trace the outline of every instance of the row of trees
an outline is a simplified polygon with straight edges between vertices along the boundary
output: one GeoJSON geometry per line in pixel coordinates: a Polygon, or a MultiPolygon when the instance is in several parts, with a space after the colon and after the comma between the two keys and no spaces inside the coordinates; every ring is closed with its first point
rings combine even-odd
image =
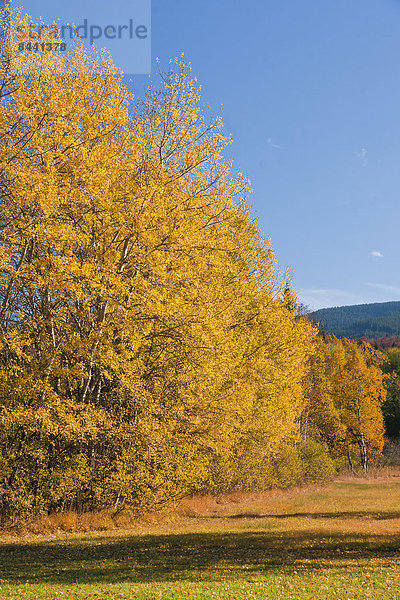
{"type": "MultiPolygon", "coordinates": [[[[296,296],[276,264],[271,243],[262,237],[245,204],[250,184],[221,157],[228,140],[221,135],[221,119],[205,119],[195,81],[186,66],[177,61],[158,88],[149,88],[144,101],[135,102],[109,58],[88,56],[78,44],[71,53],[19,52],[18,46],[33,24],[29,17],[8,13],[1,46],[0,83],[0,323],[2,344],[0,354],[0,514],[3,521],[50,511],[136,508],[141,511],[194,491],[270,484],[283,446],[295,448],[301,438],[311,438],[335,455],[359,443],[365,468],[369,451],[379,452],[382,437],[380,403],[383,394],[373,352],[335,341],[323,342],[307,319],[297,317],[296,296]]],[[[54,43],[54,32],[44,31],[54,43]]]]}

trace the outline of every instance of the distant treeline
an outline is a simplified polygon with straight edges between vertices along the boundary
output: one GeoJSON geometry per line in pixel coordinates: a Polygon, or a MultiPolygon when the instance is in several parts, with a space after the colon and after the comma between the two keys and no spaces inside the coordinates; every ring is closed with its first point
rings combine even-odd
{"type": "Polygon", "coordinates": [[[400,333],[400,302],[387,302],[385,303],[377,303],[338,307],[322,309],[311,313],[312,321],[317,324],[320,330],[331,333],[340,338],[344,337],[358,339],[362,337],[372,338],[374,339],[387,336],[394,336],[400,333]]]}

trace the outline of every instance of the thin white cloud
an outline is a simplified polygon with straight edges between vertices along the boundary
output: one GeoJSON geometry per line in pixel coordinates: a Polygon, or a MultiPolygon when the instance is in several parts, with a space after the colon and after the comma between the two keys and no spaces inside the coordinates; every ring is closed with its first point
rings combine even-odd
{"type": "Polygon", "coordinates": [[[307,288],[298,290],[299,297],[302,302],[310,307],[311,310],[316,310],[320,308],[324,308],[337,306],[350,305],[360,303],[361,298],[356,295],[343,290],[335,289],[307,288]]]}
{"type": "Polygon", "coordinates": [[[400,296],[400,287],[395,286],[387,284],[375,283],[366,283],[365,285],[376,289],[382,291],[387,292],[400,296]]]}
{"type": "Polygon", "coordinates": [[[356,153],[357,158],[361,161],[362,166],[366,166],[368,162],[367,156],[368,154],[367,148],[363,147],[356,153]]]}
{"type": "Polygon", "coordinates": [[[279,149],[281,148],[281,146],[275,143],[274,139],[271,137],[270,136],[267,140],[268,146],[269,144],[272,148],[279,149]]]}
{"type": "Polygon", "coordinates": [[[379,258],[383,258],[383,256],[384,256],[382,252],[378,250],[373,250],[375,251],[371,251],[370,254],[371,257],[379,258]]]}
{"type": "Polygon", "coordinates": [[[309,310],[314,310],[338,306],[352,305],[387,301],[400,298],[400,286],[381,283],[366,283],[361,285],[371,288],[371,291],[367,293],[365,289],[359,288],[359,294],[348,291],[338,289],[318,288],[308,288],[298,289],[299,300],[311,308],[309,310]]]}

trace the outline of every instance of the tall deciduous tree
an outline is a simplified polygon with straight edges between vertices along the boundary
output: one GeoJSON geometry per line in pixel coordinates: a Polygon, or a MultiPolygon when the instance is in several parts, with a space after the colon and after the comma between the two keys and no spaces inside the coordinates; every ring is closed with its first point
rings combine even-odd
{"type": "MultiPolygon", "coordinates": [[[[269,454],[294,430],[296,418],[303,406],[302,383],[315,336],[311,326],[296,318],[295,297],[277,268],[270,243],[261,236],[247,209],[248,180],[221,157],[228,140],[221,135],[221,119],[205,121],[195,80],[179,61],[158,88],[150,88],[144,101],[136,104],[107,56],[89,57],[78,44],[71,53],[17,52],[32,24],[30,18],[11,15],[1,48],[0,83],[0,323],[2,338],[0,382],[2,462],[0,492],[3,518],[31,511],[155,505],[180,494],[242,477],[228,472],[237,463],[231,458],[251,452],[269,454]]],[[[48,41],[55,42],[54,33],[47,31],[48,41]]]]}

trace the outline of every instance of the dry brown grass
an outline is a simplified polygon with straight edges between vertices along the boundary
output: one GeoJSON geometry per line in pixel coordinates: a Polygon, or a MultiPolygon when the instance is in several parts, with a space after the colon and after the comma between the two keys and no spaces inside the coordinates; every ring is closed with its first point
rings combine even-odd
{"type": "Polygon", "coordinates": [[[2,535],[8,535],[23,536],[31,534],[35,535],[52,534],[64,532],[68,532],[103,531],[115,528],[117,525],[114,521],[111,514],[107,511],[86,513],[80,515],[72,511],[57,513],[49,515],[44,515],[32,521],[22,524],[11,526],[4,531],[2,535]]]}
{"type": "Polygon", "coordinates": [[[396,466],[377,466],[379,467],[372,466],[367,473],[360,469],[353,472],[347,470],[341,473],[337,480],[338,481],[363,480],[372,482],[376,480],[383,479],[387,479],[396,478],[400,477],[400,465],[396,466]]]}

